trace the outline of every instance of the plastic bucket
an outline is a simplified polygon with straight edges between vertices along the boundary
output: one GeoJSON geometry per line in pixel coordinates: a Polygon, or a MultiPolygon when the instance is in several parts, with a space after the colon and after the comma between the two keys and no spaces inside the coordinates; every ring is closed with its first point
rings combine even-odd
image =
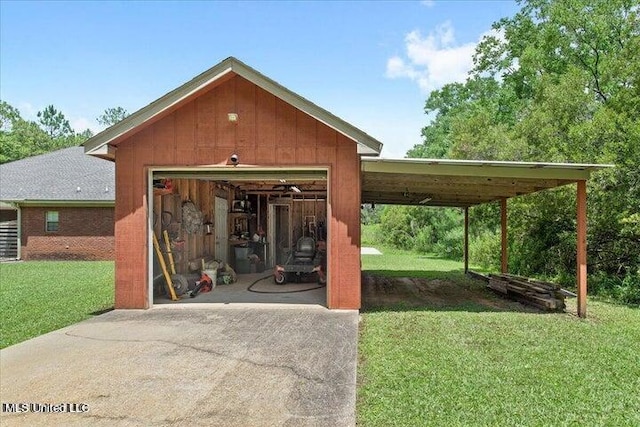
{"type": "Polygon", "coordinates": [[[250,253],[250,248],[248,247],[240,247],[236,246],[235,249],[235,254],[236,260],[241,260],[247,259],[250,253]]]}
{"type": "Polygon", "coordinates": [[[249,260],[247,259],[238,259],[236,262],[236,269],[235,269],[237,274],[247,274],[251,273],[251,264],[249,260]]]}
{"type": "Polygon", "coordinates": [[[202,270],[202,273],[206,275],[211,279],[212,283],[212,289],[215,288],[217,281],[217,270],[202,270]]]}

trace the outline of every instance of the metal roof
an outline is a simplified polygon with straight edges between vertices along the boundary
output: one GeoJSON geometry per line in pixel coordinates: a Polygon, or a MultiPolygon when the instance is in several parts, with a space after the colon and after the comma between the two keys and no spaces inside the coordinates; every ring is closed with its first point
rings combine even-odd
{"type": "Polygon", "coordinates": [[[489,161],[468,160],[361,158],[361,167],[363,175],[362,188],[362,203],[393,204],[456,207],[466,207],[531,193],[588,179],[592,171],[604,168],[613,167],[611,165],[557,163],[489,161]]]}
{"type": "Polygon", "coordinates": [[[71,147],[0,165],[0,201],[7,202],[16,202],[21,204],[36,203],[49,203],[80,204],[93,203],[113,205],[115,198],[115,165],[111,162],[103,160],[84,154],[84,147],[71,147]]]}
{"type": "Polygon", "coordinates": [[[109,149],[109,144],[114,144],[138,131],[143,126],[154,122],[200,94],[207,88],[236,74],[244,78],[293,106],[320,121],[358,143],[358,153],[362,155],[378,155],[382,148],[382,143],[359,129],[283,86],[233,57],[229,57],[218,64],[121,121],[86,141],[84,145],[87,154],[111,159],[115,158],[115,153],[109,149]]]}

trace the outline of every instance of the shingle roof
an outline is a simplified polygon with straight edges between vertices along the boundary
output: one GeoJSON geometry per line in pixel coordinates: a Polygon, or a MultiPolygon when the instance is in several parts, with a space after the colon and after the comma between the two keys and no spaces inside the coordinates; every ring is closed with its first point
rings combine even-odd
{"type": "Polygon", "coordinates": [[[106,202],[115,200],[115,166],[113,162],[100,159],[84,154],[84,147],[71,147],[0,165],[0,201],[99,201],[106,202]]]}

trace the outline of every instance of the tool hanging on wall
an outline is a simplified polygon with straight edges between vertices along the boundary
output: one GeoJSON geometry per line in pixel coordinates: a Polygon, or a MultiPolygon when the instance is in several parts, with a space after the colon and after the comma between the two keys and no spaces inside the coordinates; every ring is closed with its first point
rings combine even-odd
{"type": "Polygon", "coordinates": [[[204,221],[204,215],[192,201],[188,200],[183,202],[182,209],[182,228],[189,234],[195,234],[201,231],[202,226],[204,221]]]}

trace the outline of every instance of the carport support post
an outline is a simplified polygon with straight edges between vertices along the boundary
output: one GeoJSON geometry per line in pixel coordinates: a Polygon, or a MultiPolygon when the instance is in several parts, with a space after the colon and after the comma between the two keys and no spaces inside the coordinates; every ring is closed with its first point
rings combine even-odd
{"type": "Polygon", "coordinates": [[[586,180],[577,181],[577,273],[577,306],[578,316],[582,318],[586,317],[587,276],[587,263],[586,244],[587,234],[586,230],[587,226],[587,209],[586,180]]]}
{"type": "Polygon", "coordinates": [[[508,271],[508,264],[507,241],[507,198],[502,198],[500,202],[501,222],[501,273],[506,274],[508,271]]]}
{"type": "Polygon", "coordinates": [[[465,206],[464,211],[464,271],[466,275],[469,270],[468,266],[469,254],[469,208],[465,206]]]}

